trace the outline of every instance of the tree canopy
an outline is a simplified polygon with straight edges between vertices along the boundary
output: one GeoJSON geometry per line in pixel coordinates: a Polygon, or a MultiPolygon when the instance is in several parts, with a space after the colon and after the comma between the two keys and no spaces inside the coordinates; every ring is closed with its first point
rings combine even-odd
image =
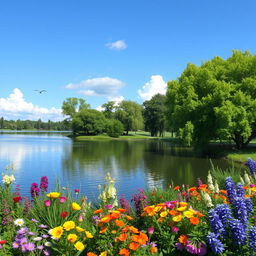
{"type": "Polygon", "coordinates": [[[145,128],[146,131],[150,131],[152,137],[153,136],[163,136],[163,133],[165,129],[166,117],[166,95],[157,94],[154,96],[149,100],[144,102],[143,104],[144,108],[143,113],[145,128]]]}
{"type": "Polygon", "coordinates": [[[229,140],[233,140],[238,148],[246,146],[256,135],[256,56],[247,51],[243,52],[239,51],[233,51],[233,55],[225,60],[217,56],[211,60],[204,63],[200,66],[189,64],[178,79],[169,82],[167,93],[168,120],[170,124],[180,135],[185,134],[187,139],[191,138],[193,145],[206,145],[211,139],[229,140]]]}

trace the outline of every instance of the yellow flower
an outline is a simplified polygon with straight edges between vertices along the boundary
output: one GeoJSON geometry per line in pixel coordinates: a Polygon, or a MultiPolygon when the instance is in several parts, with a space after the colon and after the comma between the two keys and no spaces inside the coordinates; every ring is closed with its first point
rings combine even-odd
{"type": "Polygon", "coordinates": [[[81,206],[78,204],[74,202],[72,204],[72,210],[81,210],[81,206]]]}
{"type": "Polygon", "coordinates": [[[158,206],[158,205],[154,208],[154,212],[156,212],[160,211],[163,207],[162,206],[158,206]]]}
{"type": "Polygon", "coordinates": [[[197,214],[198,212],[191,208],[189,208],[189,211],[193,213],[193,214],[197,214]]]}
{"type": "Polygon", "coordinates": [[[63,232],[63,227],[61,226],[60,226],[53,228],[51,231],[51,235],[53,238],[57,238],[58,239],[62,236],[63,232]]]}
{"type": "Polygon", "coordinates": [[[78,236],[75,234],[70,234],[67,236],[67,240],[72,243],[73,243],[77,240],[78,236]]]}
{"type": "Polygon", "coordinates": [[[63,224],[63,228],[68,231],[75,228],[75,224],[74,221],[68,221],[63,224]]]}
{"type": "Polygon", "coordinates": [[[249,189],[252,190],[250,191],[256,192],[256,187],[253,187],[249,189]]]}
{"type": "Polygon", "coordinates": [[[100,254],[99,256],[107,256],[107,251],[105,251],[101,253],[100,254]]]}
{"type": "Polygon", "coordinates": [[[78,226],[77,225],[76,230],[78,232],[82,232],[86,230],[82,228],[78,226]]]}
{"type": "Polygon", "coordinates": [[[78,241],[78,242],[75,243],[74,246],[78,251],[84,250],[85,247],[83,243],[78,241]]]}
{"type": "Polygon", "coordinates": [[[188,218],[190,218],[194,216],[193,212],[189,211],[184,211],[184,216],[188,218]]]}
{"type": "Polygon", "coordinates": [[[186,206],[182,206],[184,207],[180,207],[175,210],[182,212],[186,209],[186,206]]]}
{"type": "Polygon", "coordinates": [[[60,193],[56,192],[51,192],[47,194],[47,197],[52,198],[58,198],[60,195],[60,193]]]}
{"type": "Polygon", "coordinates": [[[166,217],[168,215],[168,211],[164,211],[160,213],[161,218],[162,217],[166,217]]]}
{"type": "Polygon", "coordinates": [[[175,222],[180,222],[182,219],[182,215],[178,215],[174,217],[171,219],[175,222]]]}
{"type": "Polygon", "coordinates": [[[90,232],[86,231],[85,230],[86,237],[89,238],[93,238],[93,236],[90,232]]]}

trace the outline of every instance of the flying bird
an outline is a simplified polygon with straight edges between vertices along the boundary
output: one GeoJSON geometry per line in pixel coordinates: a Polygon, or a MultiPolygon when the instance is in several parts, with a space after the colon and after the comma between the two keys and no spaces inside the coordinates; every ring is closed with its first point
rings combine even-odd
{"type": "Polygon", "coordinates": [[[44,90],[35,90],[33,91],[37,91],[41,94],[48,91],[44,90]]]}

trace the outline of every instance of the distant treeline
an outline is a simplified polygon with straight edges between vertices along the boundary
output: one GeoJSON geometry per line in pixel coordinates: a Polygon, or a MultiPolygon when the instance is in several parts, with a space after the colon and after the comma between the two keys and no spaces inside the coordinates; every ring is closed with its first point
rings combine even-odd
{"type": "Polygon", "coordinates": [[[67,120],[55,122],[48,120],[47,122],[43,122],[40,118],[36,121],[28,120],[5,120],[2,116],[0,119],[0,129],[19,130],[35,130],[33,129],[42,130],[56,130],[58,131],[71,130],[71,123],[67,120]]]}

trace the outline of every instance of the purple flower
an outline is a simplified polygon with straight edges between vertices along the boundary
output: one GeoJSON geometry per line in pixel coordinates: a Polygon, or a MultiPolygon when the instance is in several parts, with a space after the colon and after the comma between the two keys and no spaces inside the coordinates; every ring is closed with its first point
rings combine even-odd
{"type": "Polygon", "coordinates": [[[220,204],[218,205],[217,205],[215,209],[218,214],[221,221],[224,227],[227,227],[229,221],[232,217],[232,214],[230,209],[228,205],[224,204],[220,204]]]}
{"type": "Polygon", "coordinates": [[[237,197],[242,197],[243,199],[244,195],[244,190],[243,185],[239,182],[238,184],[237,182],[237,187],[236,194],[237,192],[237,197]]]}
{"type": "Polygon", "coordinates": [[[229,225],[233,239],[233,242],[238,245],[242,245],[246,244],[246,233],[243,225],[240,221],[236,219],[232,219],[231,221],[230,219],[229,225]]]}
{"type": "Polygon", "coordinates": [[[48,177],[47,176],[43,176],[42,178],[41,176],[40,186],[41,192],[47,192],[48,188],[48,177]]]}
{"type": "Polygon", "coordinates": [[[256,161],[255,161],[250,158],[248,158],[248,164],[249,170],[252,176],[254,176],[254,174],[256,171],[256,161]]]}
{"type": "Polygon", "coordinates": [[[233,199],[234,213],[235,218],[236,218],[241,221],[244,226],[245,230],[247,228],[248,222],[247,208],[245,202],[244,198],[237,197],[233,199]]]}
{"type": "Polygon", "coordinates": [[[33,251],[35,248],[35,244],[33,243],[29,243],[24,246],[26,246],[26,250],[29,251],[33,251]]]}
{"type": "Polygon", "coordinates": [[[105,208],[109,210],[112,209],[113,205],[109,204],[108,204],[104,206],[106,207],[105,208]]]}
{"type": "Polygon", "coordinates": [[[202,178],[197,178],[197,184],[199,188],[203,183],[201,179],[202,178]]]}
{"type": "Polygon", "coordinates": [[[227,197],[230,203],[232,203],[234,199],[236,196],[235,185],[231,177],[227,177],[225,181],[225,184],[227,192],[227,197]]]}
{"type": "Polygon", "coordinates": [[[121,195],[120,199],[119,199],[121,207],[121,208],[125,209],[127,213],[130,213],[131,211],[131,206],[128,200],[124,198],[124,195],[121,195]]]}
{"type": "Polygon", "coordinates": [[[47,226],[43,224],[39,225],[40,228],[47,228],[49,226],[47,226]]]}
{"type": "Polygon", "coordinates": [[[43,250],[43,254],[46,256],[49,256],[50,254],[50,250],[46,249],[47,250],[43,250]]]}
{"type": "Polygon", "coordinates": [[[12,248],[19,248],[19,243],[17,242],[13,242],[12,244],[12,248]]]}
{"type": "Polygon", "coordinates": [[[143,210],[147,205],[148,204],[146,198],[147,200],[147,196],[144,193],[142,189],[138,189],[139,193],[137,194],[133,194],[132,199],[132,200],[134,203],[136,210],[137,215],[140,216],[143,210]]]}
{"type": "Polygon", "coordinates": [[[245,203],[247,211],[248,216],[252,215],[253,207],[252,202],[250,198],[247,198],[243,201],[245,201],[245,203]]]}
{"type": "Polygon", "coordinates": [[[39,245],[38,247],[37,245],[37,249],[42,250],[44,249],[44,246],[43,245],[39,245]]]}
{"type": "Polygon", "coordinates": [[[222,253],[224,250],[224,246],[220,240],[218,239],[218,235],[217,235],[214,233],[209,233],[207,236],[208,242],[210,247],[213,252],[213,253],[218,254],[222,253]]]}
{"type": "Polygon", "coordinates": [[[175,247],[176,245],[176,247],[179,251],[183,251],[184,249],[184,248],[183,244],[182,244],[178,242],[179,243],[176,243],[175,247]]]}
{"type": "Polygon", "coordinates": [[[28,235],[31,236],[35,236],[35,233],[33,232],[28,232],[28,235]]]}
{"type": "Polygon", "coordinates": [[[36,223],[40,222],[36,220],[37,219],[32,218],[31,221],[35,223],[36,223]]]}
{"type": "Polygon", "coordinates": [[[19,234],[25,234],[28,230],[29,229],[25,227],[20,229],[16,232],[19,234]]]}
{"type": "Polygon", "coordinates": [[[210,224],[212,231],[216,234],[222,234],[226,231],[225,230],[217,212],[215,209],[211,209],[210,211],[209,209],[209,218],[210,224]]]}
{"type": "Polygon", "coordinates": [[[39,191],[38,184],[36,183],[32,183],[31,186],[30,190],[31,196],[33,199],[35,196],[39,196],[40,189],[39,191]]]}
{"type": "Polygon", "coordinates": [[[44,238],[48,238],[49,236],[45,234],[43,234],[42,237],[44,238]]]}
{"type": "Polygon", "coordinates": [[[254,251],[252,252],[256,252],[256,228],[255,226],[251,226],[249,229],[249,247],[254,251]]]}

